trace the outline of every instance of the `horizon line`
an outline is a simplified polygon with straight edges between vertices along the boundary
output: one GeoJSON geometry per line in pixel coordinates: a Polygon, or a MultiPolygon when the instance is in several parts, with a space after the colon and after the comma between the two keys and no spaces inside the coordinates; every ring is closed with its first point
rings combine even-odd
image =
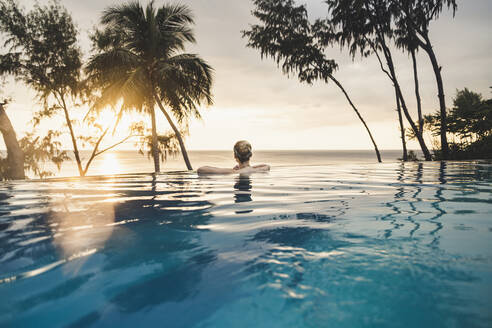
{"type": "MultiPolygon", "coordinates": [[[[374,149],[307,149],[309,148],[303,149],[298,148],[294,149],[272,149],[260,148],[258,149],[252,149],[255,151],[374,151],[374,149]]],[[[187,149],[187,151],[234,151],[231,149],[225,149],[187,149]]],[[[378,151],[403,151],[402,149],[388,148],[383,148],[378,151]]],[[[107,152],[129,151],[133,151],[138,152],[138,150],[132,149],[121,149],[117,150],[112,150],[107,152]]],[[[406,149],[409,151],[422,151],[416,148],[417,149],[406,149]]],[[[81,149],[78,151],[92,151],[92,149],[81,149]]],[[[64,151],[73,152],[73,149],[64,149],[64,151]]],[[[7,149],[0,149],[0,152],[7,152],[7,149]]]]}

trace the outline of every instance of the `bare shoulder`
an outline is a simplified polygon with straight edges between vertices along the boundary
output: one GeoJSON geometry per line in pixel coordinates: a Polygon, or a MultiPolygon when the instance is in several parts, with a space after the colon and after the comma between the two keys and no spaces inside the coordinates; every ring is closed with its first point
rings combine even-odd
{"type": "Polygon", "coordinates": [[[266,164],[259,164],[261,165],[256,165],[251,167],[247,167],[240,169],[238,169],[234,168],[234,169],[214,167],[210,166],[203,166],[198,169],[197,172],[200,175],[225,174],[231,174],[236,173],[245,174],[257,172],[266,172],[270,171],[270,166],[266,164]]]}
{"type": "Polygon", "coordinates": [[[221,168],[209,166],[203,166],[198,169],[197,172],[199,175],[216,174],[230,174],[234,173],[234,170],[232,169],[225,168],[221,168]]]}

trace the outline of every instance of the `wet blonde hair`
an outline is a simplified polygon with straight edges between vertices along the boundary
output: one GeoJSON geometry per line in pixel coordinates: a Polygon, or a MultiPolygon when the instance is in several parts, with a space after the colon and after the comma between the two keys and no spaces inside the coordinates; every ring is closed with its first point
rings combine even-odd
{"type": "Polygon", "coordinates": [[[234,154],[237,159],[242,163],[247,161],[251,158],[252,154],[252,149],[251,145],[248,141],[242,140],[235,143],[234,148],[234,154]]]}

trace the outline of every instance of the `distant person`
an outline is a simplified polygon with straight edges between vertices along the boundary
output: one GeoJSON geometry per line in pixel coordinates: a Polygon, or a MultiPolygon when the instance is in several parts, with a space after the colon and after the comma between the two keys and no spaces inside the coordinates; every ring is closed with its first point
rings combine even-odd
{"type": "Polygon", "coordinates": [[[250,159],[252,155],[252,148],[250,143],[244,140],[237,142],[234,146],[234,157],[238,164],[232,169],[207,166],[200,167],[197,171],[198,175],[211,174],[231,174],[236,173],[245,174],[257,172],[266,172],[270,170],[270,166],[265,164],[250,166],[250,159]]]}

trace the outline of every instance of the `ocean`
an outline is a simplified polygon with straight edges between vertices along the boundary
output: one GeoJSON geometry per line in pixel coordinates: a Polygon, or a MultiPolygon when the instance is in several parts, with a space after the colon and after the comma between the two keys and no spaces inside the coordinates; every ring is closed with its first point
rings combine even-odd
{"type": "MultiPolygon", "coordinates": [[[[378,163],[374,150],[259,150],[254,152],[251,162],[252,164],[265,163],[274,167],[297,166],[308,166],[361,163],[378,163]]],[[[152,159],[135,151],[124,150],[104,153],[97,157],[90,166],[87,176],[138,173],[148,173],[153,172],[153,163],[152,159]]],[[[195,170],[201,166],[233,167],[235,164],[232,151],[220,150],[204,151],[190,150],[189,154],[190,160],[195,170]]],[[[46,163],[45,167],[55,173],[55,177],[69,177],[79,175],[74,160],[64,162],[59,172],[52,164],[46,163]]],[[[187,170],[182,157],[179,153],[176,157],[169,157],[165,162],[161,163],[161,172],[187,170]]],[[[381,154],[383,162],[396,162],[402,155],[401,150],[382,150],[381,154]]],[[[82,157],[84,164],[91,152],[82,152],[82,157]]],[[[31,178],[36,178],[31,174],[27,174],[31,178]]]]}

